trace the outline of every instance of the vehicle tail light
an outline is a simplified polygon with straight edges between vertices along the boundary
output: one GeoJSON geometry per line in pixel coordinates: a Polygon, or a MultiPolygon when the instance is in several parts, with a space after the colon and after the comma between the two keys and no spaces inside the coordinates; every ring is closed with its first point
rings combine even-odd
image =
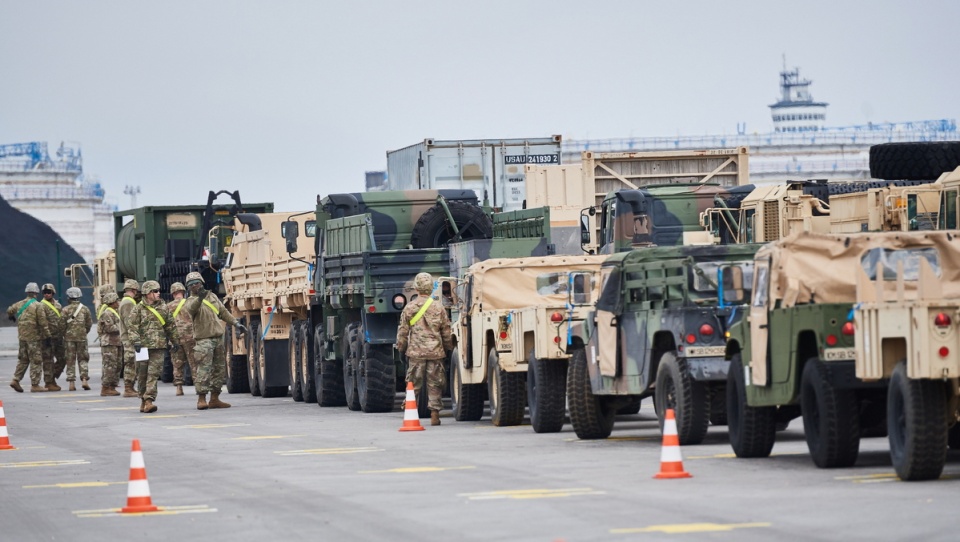
{"type": "Polygon", "coordinates": [[[562,322],[564,318],[562,313],[558,312],[554,312],[550,317],[551,321],[557,323],[562,322]]]}
{"type": "Polygon", "coordinates": [[[852,322],[848,321],[842,326],[841,331],[843,335],[852,336],[855,334],[855,328],[852,322]]]}
{"type": "Polygon", "coordinates": [[[398,294],[393,297],[392,302],[394,308],[401,311],[406,304],[406,297],[402,294],[398,294]]]}
{"type": "Polygon", "coordinates": [[[944,346],[941,346],[938,352],[940,356],[944,358],[948,356],[950,352],[948,347],[944,346]]]}
{"type": "Polygon", "coordinates": [[[372,305],[368,307],[368,312],[371,313],[375,313],[376,311],[376,307],[372,305]]]}
{"type": "Polygon", "coordinates": [[[689,344],[694,344],[696,341],[696,337],[695,335],[691,333],[686,336],[686,342],[689,344]]]}
{"type": "Polygon", "coordinates": [[[555,343],[559,344],[561,340],[559,336],[555,336],[553,340],[554,340],[555,343]]]}
{"type": "Polygon", "coordinates": [[[506,331],[501,331],[499,335],[500,339],[506,339],[508,335],[506,331]]]}
{"type": "Polygon", "coordinates": [[[826,344],[831,347],[836,345],[838,341],[838,339],[836,335],[830,334],[826,336],[826,344]]]}
{"type": "Polygon", "coordinates": [[[952,322],[950,317],[944,313],[938,313],[934,320],[934,325],[939,327],[943,327],[950,326],[952,322]]]}
{"type": "Polygon", "coordinates": [[[699,332],[701,336],[712,336],[714,332],[714,328],[710,325],[708,324],[704,324],[700,327],[699,332]]]}

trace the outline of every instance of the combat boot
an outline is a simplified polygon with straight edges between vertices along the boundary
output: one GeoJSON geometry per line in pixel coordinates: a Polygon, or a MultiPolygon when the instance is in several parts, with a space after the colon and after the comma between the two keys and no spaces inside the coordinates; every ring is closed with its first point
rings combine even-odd
{"type": "Polygon", "coordinates": [[[146,400],[142,399],[141,398],[141,403],[139,411],[142,413],[145,412],[145,406],[146,400]]]}
{"type": "Polygon", "coordinates": [[[441,423],[439,415],[439,411],[435,410],[431,410],[431,424],[432,426],[436,426],[441,425],[441,423]]]}
{"type": "Polygon", "coordinates": [[[200,410],[207,410],[209,407],[206,400],[206,393],[202,393],[198,394],[197,409],[200,410]]]}
{"type": "Polygon", "coordinates": [[[147,399],[144,403],[142,412],[147,413],[152,413],[158,410],[157,406],[153,404],[152,400],[147,399]]]}
{"type": "Polygon", "coordinates": [[[91,388],[89,384],[89,380],[87,378],[83,378],[81,382],[82,382],[82,389],[85,390],[89,391],[91,388]]]}
{"type": "Polygon", "coordinates": [[[230,408],[231,406],[230,404],[222,401],[219,398],[220,392],[211,392],[211,398],[208,406],[212,409],[223,408],[230,408]]]}
{"type": "Polygon", "coordinates": [[[35,392],[46,392],[47,390],[46,388],[38,385],[32,385],[30,390],[32,393],[35,392]]]}
{"type": "Polygon", "coordinates": [[[57,385],[55,381],[51,381],[51,382],[46,384],[46,387],[47,391],[52,392],[61,391],[62,389],[61,387],[57,385]]]}
{"type": "Polygon", "coordinates": [[[76,391],[75,381],[70,381],[68,390],[71,391],[76,391]]]}
{"type": "Polygon", "coordinates": [[[133,397],[139,397],[139,395],[133,388],[133,386],[125,383],[124,391],[122,396],[126,398],[133,397]]]}
{"type": "Polygon", "coordinates": [[[16,392],[21,393],[23,392],[23,389],[20,384],[18,380],[14,379],[10,382],[10,387],[14,389],[16,392]]]}
{"type": "Polygon", "coordinates": [[[184,395],[183,390],[183,386],[181,385],[177,385],[176,388],[176,396],[180,396],[184,395]]]}
{"type": "Polygon", "coordinates": [[[103,396],[119,396],[120,392],[116,390],[114,386],[103,386],[100,395],[103,396]]]}

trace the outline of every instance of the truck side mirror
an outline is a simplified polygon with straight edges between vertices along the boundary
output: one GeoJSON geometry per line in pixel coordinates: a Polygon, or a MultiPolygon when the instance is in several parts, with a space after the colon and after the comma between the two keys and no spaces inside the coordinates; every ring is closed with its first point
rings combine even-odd
{"type": "Polygon", "coordinates": [[[744,295],[743,284],[743,271],[741,267],[737,266],[728,266],[721,268],[722,276],[723,302],[727,303],[738,304],[743,302],[744,295]]]}
{"type": "Polygon", "coordinates": [[[289,253],[296,253],[298,248],[297,241],[299,235],[299,229],[297,221],[285,221],[281,223],[281,233],[285,240],[286,250],[289,253]]]}

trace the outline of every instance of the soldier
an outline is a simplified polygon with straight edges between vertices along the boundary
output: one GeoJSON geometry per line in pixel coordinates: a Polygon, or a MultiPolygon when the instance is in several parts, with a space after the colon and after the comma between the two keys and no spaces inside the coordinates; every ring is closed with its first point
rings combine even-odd
{"type": "Polygon", "coordinates": [[[128,330],[132,313],[137,304],[140,291],[140,285],[136,280],[127,279],[124,284],[124,295],[119,304],[119,312],[121,320],[121,339],[123,347],[123,366],[122,371],[124,383],[123,397],[138,397],[139,395],[134,389],[134,382],[137,375],[136,370],[135,353],[133,349],[134,344],[128,339],[128,330]]]}
{"type": "Polygon", "coordinates": [[[48,391],[59,391],[63,388],[58,386],[55,380],[62,373],[65,363],[64,343],[65,323],[62,317],[61,304],[53,297],[56,292],[54,285],[48,282],[42,286],[41,291],[43,298],[41,302],[50,332],[50,336],[43,341],[42,346],[44,380],[48,391]]]}
{"type": "Polygon", "coordinates": [[[92,327],[92,317],[88,308],[80,302],[81,290],[76,287],[71,287],[66,291],[69,302],[67,307],[62,311],[65,322],[65,354],[67,378],[69,385],[69,391],[76,391],[76,369],[79,364],[82,388],[90,391],[88,370],[89,354],[87,340],[87,335],[92,327]]]}
{"type": "Polygon", "coordinates": [[[108,291],[101,297],[100,315],[98,319],[98,332],[100,340],[102,359],[101,396],[119,396],[120,392],[115,389],[119,383],[123,352],[121,337],[121,318],[118,311],[119,301],[117,293],[113,291],[108,291]]]}
{"type": "Polygon", "coordinates": [[[7,310],[9,318],[17,322],[19,343],[18,363],[10,386],[19,393],[23,392],[20,382],[29,367],[31,383],[31,392],[45,392],[47,388],[40,386],[40,380],[42,376],[42,341],[49,337],[50,333],[44,311],[36,298],[39,291],[37,284],[31,282],[26,285],[25,291],[26,295],[25,299],[10,306],[7,310]]]}
{"type": "Polygon", "coordinates": [[[398,351],[407,355],[408,365],[406,380],[414,383],[415,393],[418,398],[425,374],[429,400],[428,406],[431,412],[431,425],[440,425],[439,413],[442,408],[442,393],[445,377],[443,362],[447,353],[453,349],[453,343],[450,322],[441,302],[434,305],[431,295],[433,287],[433,277],[428,273],[419,273],[415,278],[415,286],[419,295],[404,307],[401,315],[396,344],[398,351]]]}
{"type": "Polygon", "coordinates": [[[184,379],[183,372],[184,364],[188,362],[193,378],[197,379],[197,367],[195,361],[194,349],[196,344],[194,337],[192,320],[188,312],[182,309],[186,301],[185,294],[186,290],[182,283],[176,281],[169,290],[174,299],[166,306],[171,312],[176,324],[180,338],[180,343],[172,348],[171,354],[174,371],[174,383],[177,389],[176,396],[182,396],[184,379]]]}
{"type": "Polygon", "coordinates": [[[191,294],[185,305],[185,310],[191,315],[196,343],[195,352],[197,371],[194,375],[195,388],[198,396],[197,409],[202,410],[209,408],[230,408],[230,404],[220,401],[219,396],[226,377],[226,361],[223,340],[225,329],[223,323],[236,326],[240,333],[245,333],[247,328],[235,320],[216,295],[204,289],[202,276],[197,272],[190,272],[185,279],[191,294]],[[207,391],[211,394],[210,402],[205,401],[207,391]]]}
{"type": "Polygon", "coordinates": [[[161,372],[168,343],[179,344],[179,337],[172,315],[160,298],[160,284],[152,280],[144,282],[142,289],[144,300],[131,311],[130,325],[127,331],[129,340],[133,343],[133,349],[137,354],[145,346],[148,350],[148,360],[137,361],[137,386],[141,400],[141,412],[148,413],[156,412],[157,384],[161,372]]]}

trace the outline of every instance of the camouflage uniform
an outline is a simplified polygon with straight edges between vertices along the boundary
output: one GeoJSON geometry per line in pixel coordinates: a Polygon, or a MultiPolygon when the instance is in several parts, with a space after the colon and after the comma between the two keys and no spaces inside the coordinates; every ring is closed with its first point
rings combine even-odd
{"type": "Polygon", "coordinates": [[[442,304],[431,302],[418,319],[418,314],[430,298],[433,282],[431,275],[427,273],[419,273],[415,279],[415,285],[420,295],[405,306],[401,314],[396,343],[398,351],[407,355],[408,365],[406,380],[413,383],[418,398],[426,374],[427,387],[432,424],[439,424],[438,414],[442,407],[442,392],[445,382],[445,374],[443,364],[447,351],[453,350],[453,343],[450,323],[442,304]]]}
{"type": "Polygon", "coordinates": [[[119,383],[123,351],[121,336],[121,318],[118,311],[110,305],[119,301],[116,292],[108,292],[101,301],[100,315],[98,319],[98,332],[100,341],[102,357],[102,390],[101,395],[113,395],[117,394],[114,389],[119,383]]]}
{"type": "MultiPolygon", "coordinates": [[[[197,370],[194,379],[197,394],[202,396],[209,392],[218,396],[226,379],[226,361],[223,337],[225,331],[224,322],[229,325],[237,325],[236,320],[215,294],[202,289],[197,293],[192,293],[183,307],[192,318],[194,335],[196,343],[194,350],[197,370]]],[[[190,273],[187,278],[188,285],[201,278],[198,273],[190,273]]]]}
{"type": "MultiPolygon", "coordinates": [[[[59,391],[59,387],[54,380],[62,373],[65,363],[64,341],[65,323],[62,317],[62,307],[58,301],[52,298],[48,300],[44,297],[40,301],[41,307],[44,311],[50,332],[48,339],[43,342],[42,348],[44,380],[49,391],[59,391]]],[[[44,284],[41,291],[55,291],[53,284],[44,284]]]]}
{"type": "Polygon", "coordinates": [[[84,389],[89,389],[85,382],[89,379],[88,369],[89,357],[87,335],[92,327],[92,317],[88,308],[79,301],[80,292],[78,288],[71,288],[66,292],[70,301],[68,305],[63,311],[65,326],[65,353],[67,381],[72,383],[76,381],[76,369],[79,364],[81,379],[84,383],[84,389]]]}
{"type": "Polygon", "coordinates": [[[134,343],[129,340],[128,335],[128,329],[130,325],[130,318],[137,304],[135,297],[125,292],[129,290],[134,290],[139,291],[140,287],[138,283],[134,280],[127,280],[124,285],[125,293],[119,305],[119,311],[121,322],[121,340],[123,348],[122,365],[122,371],[124,382],[124,396],[135,396],[133,391],[136,374],[136,354],[133,349],[134,343]]]}
{"type": "MultiPolygon", "coordinates": [[[[19,345],[18,360],[13,380],[9,385],[19,392],[23,391],[19,383],[29,367],[32,387],[30,391],[47,391],[39,386],[42,375],[42,341],[50,335],[45,313],[40,304],[33,295],[29,295],[25,299],[10,306],[7,310],[8,317],[17,321],[19,345]]],[[[27,285],[27,291],[35,294],[40,292],[35,283],[27,285]]]]}
{"type": "MultiPolygon", "coordinates": [[[[166,306],[173,316],[180,338],[179,348],[171,354],[174,371],[174,384],[181,387],[184,383],[183,370],[184,364],[188,363],[195,381],[197,377],[197,368],[194,351],[196,344],[194,337],[192,318],[185,308],[187,297],[172,300],[166,306]]],[[[185,291],[183,285],[175,282],[171,287],[170,293],[185,291]]]]}
{"type": "MultiPolygon", "coordinates": [[[[168,343],[178,344],[179,340],[177,329],[170,312],[160,300],[149,305],[146,298],[132,309],[127,331],[129,343],[148,349],[149,360],[137,362],[137,373],[138,391],[141,399],[152,403],[157,398],[157,381],[160,376],[168,343]]],[[[145,294],[153,289],[159,290],[159,284],[153,280],[144,283],[143,290],[145,294]]]]}

